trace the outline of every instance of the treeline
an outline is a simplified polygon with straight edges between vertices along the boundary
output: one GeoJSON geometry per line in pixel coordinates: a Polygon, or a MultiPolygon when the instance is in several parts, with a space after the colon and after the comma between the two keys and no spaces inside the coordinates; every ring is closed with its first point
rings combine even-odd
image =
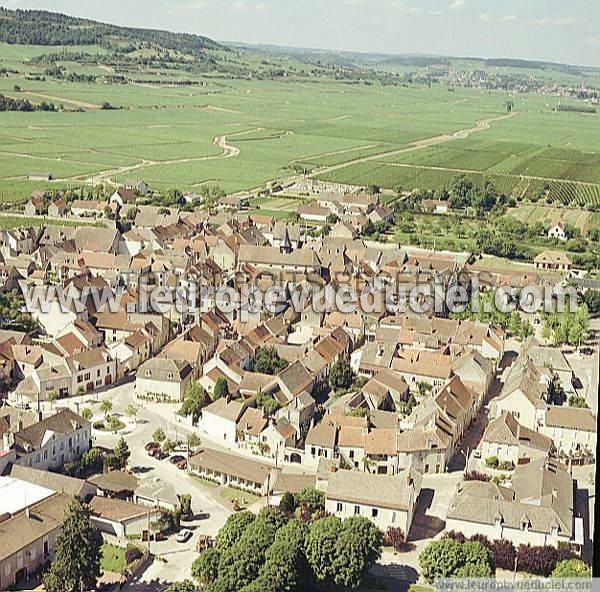
{"type": "Polygon", "coordinates": [[[47,46],[100,45],[111,48],[122,41],[131,42],[146,42],[179,52],[197,55],[208,49],[226,49],[209,38],[192,34],[145,29],[122,27],[40,10],[14,10],[0,9],[0,42],[12,44],[47,45],[47,46]]]}
{"type": "Polygon", "coordinates": [[[566,64],[539,61],[525,60],[506,58],[492,58],[483,60],[484,65],[490,67],[503,67],[529,69],[552,69],[575,75],[581,76],[581,71],[577,67],[566,64]]]}
{"type": "Polygon", "coordinates": [[[28,100],[14,99],[1,94],[0,95],[0,112],[11,111],[31,112],[36,111],[56,111],[56,106],[52,103],[43,102],[38,105],[34,105],[28,100]]]}
{"type": "Polygon", "coordinates": [[[596,113],[596,108],[592,106],[586,105],[578,105],[564,104],[560,104],[553,109],[558,112],[569,112],[592,113],[596,113]]]}

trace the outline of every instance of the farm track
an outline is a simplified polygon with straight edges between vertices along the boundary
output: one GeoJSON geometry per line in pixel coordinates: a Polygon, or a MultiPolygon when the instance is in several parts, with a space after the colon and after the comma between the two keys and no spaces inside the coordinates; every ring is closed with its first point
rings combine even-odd
{"type": "MultiPolygon", "coordinates": [[[[71,99],[68,99],[61,97],[28,91],[22,94],[38,97],[45,100],[49,100],[59,104],[61,103],[85,109],[96,110],[100,110],[100,105],[71,99]]],[[[10,98],[18,98],[14,96],[10,98]]]]}
{"type": "Polygon", "coordinates": [[[391,151],[363,157],[327,167],[315,170],[308,176],[312,178],[318,175],[326,174],[338,170],[357,164],[373,161],[385,156],[391,156],[419,150],[433,146],[467,138],[472,134],[489,129],[492,122],[504,120],[514,116],[517,112],[514,111],[509,114],[499,116],[478,121],[474,127],[468,128],[449,134],[437,136],[416,141],[411,143],[406,147],[391,151]]]}
{"type": "MultiPolygon", "coordinates": [[[[237,157],[240,153],[240,149],[232,145],[228,144],[226,135],[214,137],[213,143],[222,149],[221,154],[196,157],[190,157],[178,159],[162,160],[151,160],[145,159],[138,163],[131,165],[106,170],[87,178],[80,176],[60,179],[56,179],[55,182],[63,182],[69,180],[77,180],[93,186],[105,183],[114,186],[119,186],[120,184],[112,179],[113,176],[135,171],[139,171],[151,166],[175,164],[231,158],[237,157]]],[[[257,129],[248,130],[229,135],[230,137],[259,131],[263,128],[255,128],[257,129]]]]}

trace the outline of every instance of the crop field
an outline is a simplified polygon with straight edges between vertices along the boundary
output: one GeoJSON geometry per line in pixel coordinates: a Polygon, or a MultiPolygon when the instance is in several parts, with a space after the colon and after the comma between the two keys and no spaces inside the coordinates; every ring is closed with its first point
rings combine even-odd
{"type": "Polygon", "coordinates": [[[591,227],[600,227],[600,213],[572,208],[567,209],[535,204],[521,204],[516,208],[512,208],[508,210],[509,214],[529,225],[540,222],[549,227],[561,221],[580,229],[584,235],[591,227]]]}
{"type": "MultiPolygon", "coordinates": [[[[314,176],[325,180],[408,190],[450,188],[456,175],[464,171],[478,185],[490,177],[499,191],[520,197],[540,196],[564,205],[600,204],[600,115],[552,111],[559,99],[534,95],[510,96],[516,106],[511,117],[506,117],[507,93],[432,85],[389,86],[338,83],[331,81],[268,81],[219,78],[210,74],[194,75],[175,69],[145,71],[138,82],[126,84],[69,82],[42,76],[44,67],[35,64],[36,55],[62,50],[58,48],[0,45],[0,66],[18,70],[22,75],[0,77],[0,93],[37,103],[44,101],[64,105],[66,112],[0,112],[0,202],[23,202],[32,191],[47,187],[57,189],[87,185],[115,185],[130,177],[143,178],[154,190],[193,189],[205,183],[218,184],[228,192],[246,191],[297,175],[301,164],[314,176]],[[49,172],[55,180],[48,185],[26,180],[32,171],[49,172]],[[191,84],[173,84],[182,76],[191,84]],[[107,102],[115,109],[99,108],[107,102]]],[[[74,62],[60,62],[72,73],[99,75],[105,69],[74,62]]],[[[97,47],[70,47],[68,51],[101,52],[97,47]]],[[[294,66],[300,69],[308,67],[299,62],[294,66]]]]}
{"type": "Polygon", "coordinates": [[[22,228],[31,226],[36,227],[52,225],[50,226],[99,226],[101,223],[88,222],[84,221],[60,220],[56,220],[43,217],[32,217],[24,216],[4,215],[0,214],[0,229],[22,228]]]}
{"type": "Polygon", "coordinates": [[[596,139],[600,136],[600,115],[563,112],[558,113],[551,110],[555,100],[548,97],[524,96],[515,103],[515,111],[510,118],[488,122],[488,128],[472,132],[465,138],[447,138],[429,147],[419,146],[413,149],[373,157],[365,161],[334,167],[325,162],[323,171],[316,173],[324,180],[357,184],[377,184],[387,188],[447,190],[457,174],[465,174],[478,184],[484,176],[492,180],[500,191],[516,197],[536,197],[543,192],[549,201],[574,206],[600,205],[600,147],[596,139]]]}

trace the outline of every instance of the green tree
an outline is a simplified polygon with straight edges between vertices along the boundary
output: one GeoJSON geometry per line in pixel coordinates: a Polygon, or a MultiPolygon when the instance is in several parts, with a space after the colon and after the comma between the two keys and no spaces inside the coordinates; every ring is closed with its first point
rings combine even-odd
{"type": "Polygon", "coordinates": [[[99,407],[101,412],[102,413],[107,417],[110,412],[113,408],[113,405],[111,401],[107,400],[102,400],[99,407]]]}
{"type": "Polygon", "coordinates": [[[108,430],[113,432],[116,433],[120,430],[124,428],[124,424],[115,416],[113,415],[108,417],[107,426],[108,430]]]}
{"type": "Polygon", "coordinates": [[[127,466],[131,453],[128,445],[122,436],[118,441],[115,447],[114,451],[114,455],[119,469],[123,469],[127,466]]]}
{"type": "Polygon", "coordinates": [[[428,544],[419,556],[419,563],[421,570],[421,575],[425,578],[427,582],[432,583],[435,578],[448,578],[453,576],[464,563],[464,555],[461,544],[454,540],[450,539],[443,539],[438,541],[434,541],[428,544]]]}
{"type": "Polygon", "coordinates": [[[345,357],[339,357],[333,365],[329,375],[329,385],[335,390],[348,390],[352,385],[355,378],[355,374],[350,365],[349,360],[345,357]]]}
{"type": "Polygon", "coordinates": [[[342,523],[340,519],[335,516],[329,516],[312,523],[306,537],[305,548],[306,557],[310,567],[316,580],[322,582],[328,581],[333,582],[335,575],[335,570],[334,563],[337,556],[336,543],[342,531],[342,523]]]}
{"type": "Polygon", "coordinates": [[[129,404],[126,409],[126,412],[127,416],[134,420],[135,420],[136,417],[138,412],[138,408],[137,406],[133,404],[129,404]]]}
{"type": "Polygon", "coordinates": [[[195,433],[193,433],[187,436],[187,443],[188,453],[191,452],[195,451],[197,449],[201,446],[201,440],[199,436],[195,433]]]}
{"type": "Polygon", "coordinates": [[[280,357],[275,347],[273,346],[267,346],[263,347],[259,347],[256,353],[254,364],[254,372],[272,375],[277,374],[288,366],[288,362],[280,357]]]}
{"type": "Polygon", "coordinates": [[[254,521],[255,517],[252,513],[246,511],[242,511],[229,516],[225,524],[219,531],[215,540],[215,548],[224,550],[230,548],[242,535],[250,524],[254,521]]]}
{"type": "Polygon", "coordinates": [[[431,386],[428,382],[420,380],[416,384],[419,395],[424,398],[431,388],[431,386]]]}
{"type": "Polygon", "coordinates": [[[161,427],[157,427],[153,432],[152,437],[154,442],[162,443],[166,438],[165,432],[164,431],[161,427]]]}
{"type": "Polygon", "coordinates": [[[194,561],[191,569],[192,577],[203,587],[208,586],[218,578],[219,566],[221,558],[221,550],[215,547],[204,550],[194,561]]]}
{"type": "Polygon", "coordinates": [[[167,438],[162,442],[161,450],[165,455],[169,455],[173,453],[175,446],[174,442],[171,439],[167,438]]]}
{"type": "Polygon", "coordinates": [[[304,489],[295,495],[295,506],[308,506],[312,512],[320,511],[324,511],[325,507],[325,497],[322,491],[318,490],[314,486],[309,486],[304,489]]]}
{"type": "Polygon", "coordinates": [[[58,393],[55,391],[51,391],[46,393],[46,400],[51,403],[50,404],[53,409],[55,403],[58,399],[58,393]]]}
{"type": "Polygon", "coordinates": [[[336,542],[336,556],[333,564],[334,574],[334,582],[338,585],[357,589],[372,567],[380,557],[383,537],[381,532],[368,518],[356,516],[346,519],[343,523],[342,531],[336,542]]]}
{"type": "Polygon", "coordinates": [[[466,563],[459,568],[454,575],[459,578],[488,578],[492,577],[493,573],[492,569],[486,564],[482,563],[466,563]]]}
{"type": "Polygon", "coordinates": [[[588,406],[586,399],[584,397],[577,395],[571,395],[568,400],[568,405],[571,407],[586,409],[588,406]]]}
{"type": "Polygon", "coordinates": [[[69,592],[89,590],[95,589],[97,581],[101,573],[100,567],[102,538],[100,533],[90,520],[90,511],[80,498],[75,498],[70,504],[55,544],[54,559],[48,572],[44,575],[43,580],[47,592],[69,592]]]}
{"type": "Polygon", "coordinates": [[[243,589],[243,592],[278,592],[292,590],[304,590],[310,573],[304,554],[304,542],[307,530],[305,525],[294,518],[277,531],[273,543],[265,553],[265,561],[261,568],[257,579],[243,589]]]}
{"type": "Polygon", "coordinates": [[[296,506],[293,494],[289,492],[285,492],[282,496],[279,505],[279,509],[287,513],[294,513],[296,506]]]}
{"type": "Polygon", "coordinates": [[[491,551],[484,545],[477,541],[468,541],[462,544],[462,549],[464,558],[465,566],[476,566],[483,575],[474,577],[492,577],[494,570],[491,551]]]}
{"type": "Polygon", "coordinates": [[[474,188],[473,184],[463,173],[454,179],[453,186],[449,200],[449,206],[452,208],[464,208],[471,204],[471,198],[474,188]]]}
{"type": "Polygon", "coordinates": [[[376,228],[374,224],[370,218],[369,217],[363,226],[362,231],[363,236],[370,237],[376,232],[376,228]]]}
{"type": "Polygon", "coordinates": [[[281,404],[271,395],[265,395],[260,390],[256,398],[256,403],[257,407],[263,410],[267,415],[272,416],[281,408],[281,404]]]}
{"type": "Polygon", "coordinates": [[[600,313],[600,290],[588,290],[585,294],[583,298],[584,302],[588,308],[589,313],[596,315],[600,313]]]}
{"type": "Polygon", "coordinates": [[[568,559],[559,562],[556,566],[551,575],[552,578],[587,578],[591,577],[591,571],[589,566],[580,559],[568,559]]]}
{"type": "Polygon", "coordinates": [[[31,336],[35,336],[39,331],[39,325],[28,312],[23,312],[27,310],[25,300],[23,295],[19,290],[14,290],[0,293],[0,326],[4,329],[16,330],[25,332],[31,336]]]}
{"type": "Polygon", "coordinates": [[[88,408],[85,408],[81,410],[80,414],[83,419],[87,421],[91,420],[93,416],[93,414],[92,410],[88,408]]]}
{"type": "Polygon", "coordinates": [[[219,376],[216,380],[214,390],[214,394],[213,399],[216,400],[228,397],[230,395],[228,382],[225,377],[219,376]]]}
{"type": "Polygon", "coordinates": [[[210,401],[210,399],[198,381],[193,381],[188,387],[181,407],[178,413],[182,416],[191,416],[193,424],[196,424],[200,416],[203,407],[207,405],[210,401]]]}
{"type": "Polygon", "coordinates": [[[273,542],[277,531],[287,520],[286,516],[276,508],[264,508],[255,519],[244,531],[241,537],[229,548],[224,550],[222,556],[219,567],[219,576],[215,584],[216,589],[225,591],[236,592],[253,582],[258,576],[259,572],[265,561],[265,554],[273,542]]]}
{"type": "Polygon", "coordinates": [[[198,589],[194,583],[190,580],[183,580],[185,581],[175,582],[169,585],[165,590],[165,592],[197,592],[198,589]]]}

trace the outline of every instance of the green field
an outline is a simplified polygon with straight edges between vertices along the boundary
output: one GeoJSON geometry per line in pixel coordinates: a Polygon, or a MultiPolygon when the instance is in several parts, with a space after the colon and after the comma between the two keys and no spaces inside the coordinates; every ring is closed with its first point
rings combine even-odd
{"type": "Polygon", "coordinates": [[[34,227],[47,226],[102,226],[101,222],[96,223],[83,221],[61,220],[49,219],[45,217],[38,217],[18,216],[4,215],[0,213],[0,229],[22,228],[32,226],[34,227]]]}
{"type": "Polygon", "coordinates": [[[550,98],[524,95],[516,103],[516,110],[511,118],[489,122],[489,129],[474,132],[464,139],[450,139],[429,147],[420,147],[391,154],[383,154],[358,163],[324,169],[319,175],[323,180],[355,184],[377,184],[387,188],[448,190],[457,174],[465,174],[478,184],[489,177],[500,191],[518,198],[536,198],[542,190],[547,201],[573,206],[600,205],[600,148],[596,140],[600,132],[600,116],[593,114],[555,112],[551,110],[550,98]]]}
{"type": "MultiPolygon", "coordinates": [[[[71,82],[44,75],[44,66],[35,61],[40,54],[59,53],[63,48],[0,44],[0,66],[11,69],[11,73],[0,77],[0,94],[63,106],[60,112],[0,112],[0,203],[24,202],[32,191],[48,187],[59,190],[86,185],[113,185],[131,177],[142,178],[156,191],[193,189],[207,183],[220,185],[227,192],[246,191],[295,176],[302,167],[321,180],[405,190],[450,188],[456,175],[463,172],[479,185],[489,177],[501,192],[522,199],[543,197],[543,201],[572,206],[600,205],[600,115],[553,111],[559,98],[532,94],[512,95],[504,92],[419,84],[391,86],[337,82],[327,77],[302,79],[310,65],[290,58],[285,65],[298,75],[287,80],[255,80],[186,71],[183,63],[162,70],[153,64],[139,71],[71,61],[68,53],[56,63],[71,73],[91,75],[125,74],[128,84],[71,82]],[[26,180],[32,171],[50,172],[55,179],[50,185],[26,180]],[[513,116],[505,117],[508,98],[515,104],[513,116]],[[116,109],[99,109],[107,101],[116,109]],[[176,84],[183,77],[190,83],[176,84]]],[[[238,65],[264,71],[277,64],[247,52],[235,55],[238,65]]],[[[71,46],[68,51],[104,55],[103,48],[71,46]]],[[[262,210],[289,212],[282,204],[254,204],[262,210]]],[[[214,51],[220,59],[233,60],[228,53],[214,51]]],[[[138,50],[131,55],[150,56],[149,50],[138,50]]]]}

